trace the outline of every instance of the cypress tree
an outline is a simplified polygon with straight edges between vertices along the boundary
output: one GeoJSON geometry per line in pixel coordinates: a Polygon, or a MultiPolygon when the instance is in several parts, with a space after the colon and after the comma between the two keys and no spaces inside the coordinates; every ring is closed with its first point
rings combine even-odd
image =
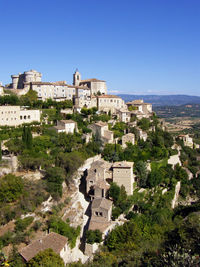
{"type": "Polygon", "coordinates": [[[26,145],[29,150],[32,146],[32,135],[30,127],[28,127],[27,130],[27,136],[26,145]]]}
{"type": "Polygon", "coordinates": [[[22,140],[26,148],[30,149],[32,146],[32,135],[30,127],[25,127],[24,125],[22,136],[22,140]]]}

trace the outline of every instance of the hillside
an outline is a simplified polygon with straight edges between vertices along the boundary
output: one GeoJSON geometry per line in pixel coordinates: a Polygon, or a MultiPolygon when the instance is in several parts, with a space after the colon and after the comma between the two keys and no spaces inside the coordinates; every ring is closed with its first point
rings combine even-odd
{"type": "Polygon", "coordinates": [[[200,97],[198,96],[180,95],[139,95],[123,94],[119,94],[120,97],[126,102],[138,99],[142,99],[146,102],[152,103],[153,106],[164,106],[166,105],[171,106],[175,106],[189,104],[200,104],[200,97]]]}
{"type": "Polygon", "coordinates": [[[154,110],[159,117],[166,118],[182,117],[186,117],[199,118],[200,116],[200,104],[186,104],[188,105],[172,106],[167,105],[165,106],[158,106],[154,107],[154,110]]]}

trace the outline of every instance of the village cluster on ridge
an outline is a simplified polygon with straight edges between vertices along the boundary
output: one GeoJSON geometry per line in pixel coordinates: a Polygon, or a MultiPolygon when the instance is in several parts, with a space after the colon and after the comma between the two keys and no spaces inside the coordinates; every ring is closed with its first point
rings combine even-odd
{"type": "MultiPolygon", "coordinates": [[[[120,149],[121,153],[130,147],[136,145],[140,142],[144,147],[150,133],[156,132],[158,125],[162,132],[166,132],[166,128],[164,120],[158,119],[152,110],[152,104],[146,103],[142,100],[135,100],[127,103],[120,97],[116,95],[108,95],[106,82],[95,78],[82,80],[81,75],[77,69],[73,75],[73,84],[69,85],[65,81],[51,82],[46,82],[42,81],[42,74],[34,70],[30,70],[18,75],[12,75],[12,83],[4,86],[0,84],[0,97],[16,95],[18,97],[25,96],[31,92],[36,92],[37,100],[43,102],[50,100],[54,103],[56,102],[71,101],[73,107],[67,108],[62,108],[59,110],[62,118],[53,123],[48,123],[48,115],[44,116],[39,108],[25,106],[6,104],[0,106],[0,127],[23,127],[24,134],[29,125],[36,123],[36,127],[41,123],[50,125],[48,129],[57,134],[63,134],[72,135],[81,133],[81,138],[85,144],[96,143],[100,144],[100,153],[88,159],[80,166],[79,171],[77,190],[77,196],[81,191],[84,196],[85,207],[76,208],[78,213],[82,210],[80,222],[80,234],[74,250],[69,245],[67,237],[55,231],[44,231],[40,238],[30,240],[29,244],[24,244],[19,249],[19,253],[26,263],[31,260],[40,252],[50,248],[62,258],[65,263],[81,260],[83,263],[92,257],[99,247],[98,242],[89,242],[85,241],[85,231],[99,231],[102,235],[101,243],[117,225],[123,225],[127,220],[123,214],[112,219],[113,200],[115,199],[110,195],[110,189],[113,185],[121,188],[128,197],[133,195],[138,182],[137,178],[137,174],[134,168],[134,162],[120,158],[117,154],[117,149],[120,149]],[[87,123],[87,128],[84,132],[79,129],[78,120],[73,119],[73,114],[84,114],[83,123],[87,123]],[[109,116],[109,120],[95,120],[91,121],[91,116],[96,114],[99,116],[104,115],[109,116]],[[106,156],[105,147],[114,149],[113,155],[110,156],[109,160],[106,160],[106,156]],[[114,133],[122,130],[117,128],[121,122],[124,126],[121,136],[114,133]],[[79,249],[80,242],[84,243],[84,249],[79,249]],[[142,124],[149,123],[147,129],[142,124]],[[87,211],[87,218],[85,219],[86,209],[87,211]],[[84,187],[80,190],[80,184],[84,187]]],[[[167,159],[166,164],[170,164],[174,170],[177,165],[182,166],[180,158],[181,150],[180,142],[185,146],[193,149],[200,148],[189,135],[180,135],[170,139],[171,144],[169,149],[171,154],[166,155],[167,159]]],[[[10,173],[17,173],[18,169],[15,165],[16,157],[21,156],[16,153],[10,153],[6,143],[12,138],[8,138],[2,141],[2,150],[7,151],[6,157],[11,157],[12,170],[10,173]]],[[[176,207],[181,184],[178,182],[174,185],[174,192],[171,204],[172,208],[176,207]]],[[[192,179],[193,175],[186,165],[182,167],[188,176],[188,179],[192,179]]],[[[151,165],[150,160],[146,160],[147,167],[146,172],[151,172],[151,165]]],[[[65,210],[63,218],[67,219],[72,210],[65,210]]],[[[44,203],[49,207],[44,211],[50,211],[53,206],[47,204],[51,199],[44,203]]],[[[38,131],[33,137],[37,138],[42,134],[38,131]]],[[[163,195],[168,191],[163,185],[162,192],[163,195]]],[[[142,187],[137,189],[141,193],[146,192],[142,187]]],[[[42,173],[42,167],[37,163],[39,167],[37,171],[42,173]]],[[[51,152],[47,142],[47,154],[51,152]]],[[[77,225],[72,220],[70,222],[72,226],[77,225]]],[[[1,236],[1,230],[4,226],[0,224],[0,238],[1,236]]],[[[77,151],[80,145],[77,141],[77,151]]],[[[20,218],[22,219],[26,218],[26,214],[20,218]]],[[[162,153],[160,150],[154,153],[162,153]]],[[[4,175],[9,173],[5,171],[4,175]]],[[[156,141],[160,145],[159,140],[156,141]]]]}

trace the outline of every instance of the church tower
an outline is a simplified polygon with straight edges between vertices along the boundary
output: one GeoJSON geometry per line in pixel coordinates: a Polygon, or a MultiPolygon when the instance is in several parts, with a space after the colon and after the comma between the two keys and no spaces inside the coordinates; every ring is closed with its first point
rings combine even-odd
{"type": "Polygon", "coordinates": [[[78,86],[81,81],[81,76],[77,68],[75,72],[73,75],[73,85],[78,86]]]}

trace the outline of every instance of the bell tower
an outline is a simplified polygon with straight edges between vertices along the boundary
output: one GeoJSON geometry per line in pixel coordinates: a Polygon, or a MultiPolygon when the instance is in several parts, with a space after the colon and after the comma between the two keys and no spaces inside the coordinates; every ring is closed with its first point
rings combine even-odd
{"type": "Polygon", "coordinates": [[[81,75],[78,70],[77,68],[75,72],[73,75],[73,85],[78,86],[81,81],[81,75]]]}

